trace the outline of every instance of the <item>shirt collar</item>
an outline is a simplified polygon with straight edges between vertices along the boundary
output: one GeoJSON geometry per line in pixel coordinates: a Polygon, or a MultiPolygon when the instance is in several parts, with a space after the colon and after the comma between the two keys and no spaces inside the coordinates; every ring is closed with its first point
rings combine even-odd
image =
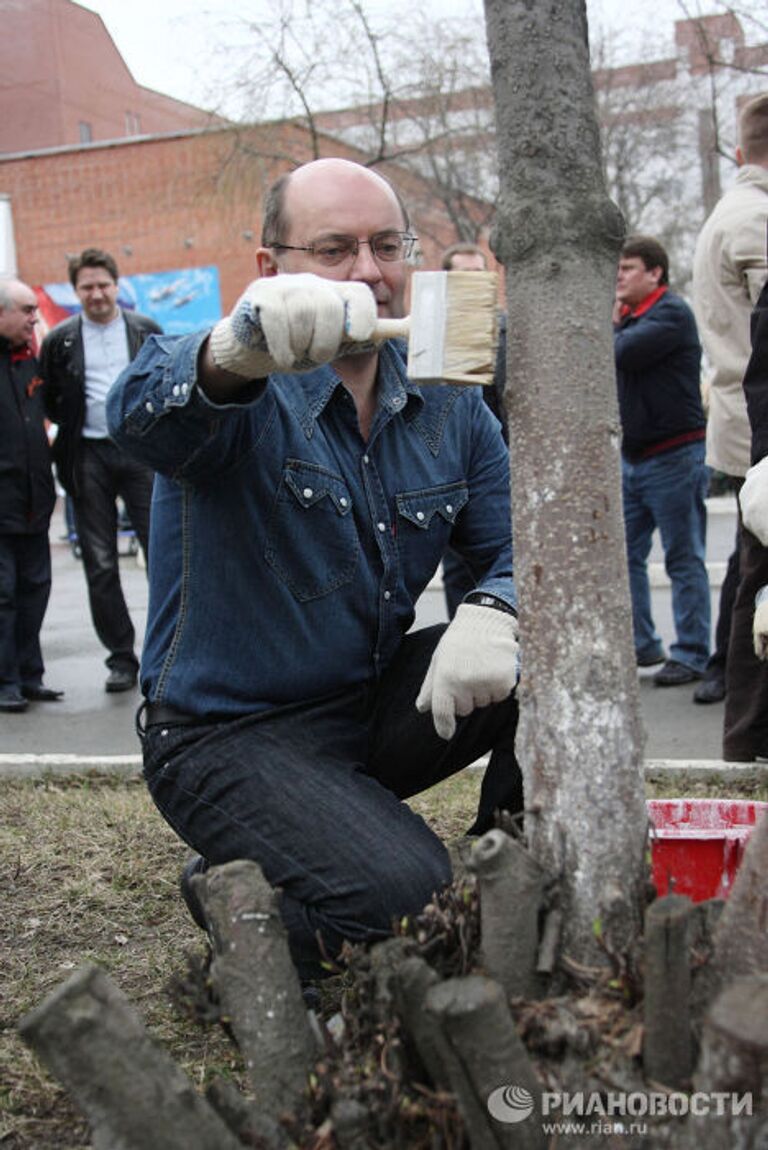
{"type": "Polygon", "coordinates": [[[16,362],[34,358],[34,353],[31,347],[27,344],[12,346],[10,342],[7,338],[0,336],[0,350],[6,352],[9,356],[12,362],[16,362]]]}
{"type": "MultiPolygon", "coordinates": [[[[293,407],[307,437],[311,439],[315,423],[338,388],[343,387],[343,383],[331,365],[324,365],[300,376],[293,374],[275,375],[271,377],[290,397],[293,407]]],[[[377,381],[378,408],[390,415],[405,413],[405,418],[412,418],[423,405],[424,401],[418,386],[407,378],[404,356],[396,341],[386,341],[379,349],[377,381]]]]}
{"type": "Polygon", "coordinates": [[[636,318],[646,313],[668,290],[668,284],[660,285],[633,308],[628,305],[622,306],[621,315],[622,319],[629,317],[636,318]]]}

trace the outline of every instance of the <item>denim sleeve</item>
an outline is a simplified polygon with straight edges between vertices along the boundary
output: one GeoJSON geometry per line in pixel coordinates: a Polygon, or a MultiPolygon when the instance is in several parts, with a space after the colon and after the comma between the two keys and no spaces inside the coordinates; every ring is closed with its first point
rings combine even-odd
{"type": "Polygon", "coordinates": [[[470,498],[450,544],[465,558],[478,579],[478,589],[496,596],[517,610],[517,596],[513,575],[513,556],[510,487],[510,465],[509,454],[501,434],[499,424],[479,395],[473,409],[470,468],[468,472],[470,498]]]}
{"type": "Polygon", "coordinates": [[[244,437],[236,432],[247,424],[243,414],[251,409],[247,406],[264,394],[264,382],[255,382],[238,403],[215,404],[204,395],[197,383],[197,365],[200,349],[208,333],[200,332],[187,336],[152,335],[145,342],[134,360],[120,375],[108,394],[106,409],[109,435],[128,453],[157,471],[172,478],[193,478],[197,470],[210,474],[227,466],[240,445],[242,450],[244,437]]]}

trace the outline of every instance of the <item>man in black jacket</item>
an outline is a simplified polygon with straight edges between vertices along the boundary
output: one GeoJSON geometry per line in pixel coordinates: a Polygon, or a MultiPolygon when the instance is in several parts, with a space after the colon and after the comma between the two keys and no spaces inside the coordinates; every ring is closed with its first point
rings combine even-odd
{"type": "Polygon", "coordinates": [[[60,482],[71,497],[87,583],[92,620],[99,639],[108,650],[106,690],[115,693],[135,687],[138,671],[134,631],[120,582],[118,550],[116,497],[121,497],[145,555],[148,551],[149,518],[153,473],[120,450],[108,436],[104,411],[107,392],[122,370],[133,360],[148,335],[162,331],[152,320],[118,307],[118,268],[112,256],[98,249],[87,249],[69,263],[69,277],[84,311],[56,326],[43,341],[40,358],[48,414],[59,430],[52,450],[60,482]]]}
{"type": "Polygon", "coordinates": [[[739,495],[742,523],[739,539],[740,580],[733,608],[726,675],[727,685],[723,741],[723,755],[727,760],[748,762],[768,759],[768,665],[765,654],[764,634],[758,643],[758,636],[764,628],[765,609],[761,609],[753,637],[753,615],[756,597],[768,583],[768,403],[768,282],[761,292],[751,316],[751,336],[752,350],[743,382],[751,433],[751,466],[739,495]]]}
{"type": "Polygon", "coordinates": [[[63,693],[43,686],[43,663],[39,637],[50,593],[51,566],[48,530],[55,499],[49,444],[45,428],[41,381],[32,348],[38,311],[37,299],[32,289],[17,279],[0,280],[0,712],[24,712],[30,701],[57,701],[63,693]]]}

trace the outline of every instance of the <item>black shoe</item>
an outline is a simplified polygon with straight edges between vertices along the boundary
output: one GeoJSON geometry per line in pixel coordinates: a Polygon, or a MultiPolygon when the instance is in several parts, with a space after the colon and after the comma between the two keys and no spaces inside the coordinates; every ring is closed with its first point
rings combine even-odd
{"type": "Polygon", "coordinates": [[[693,693],[693,701],[700,704],[706,704],[719,702],[723,700],[726,693],[725,682],[723,677],[719,675],[712,675],[714,676],[704,678],[696,687],[693,693]]]}
{"type": "Polygon", "coordinates": [[[28,710],[28,701],[15,689],[0,693],[0,712],[15,713],[20,713],[28,710]]]}
{"type": "Polygon", "coordinates": [[[640,655],[636,656],[636,665],[639,667],[649,667],[662,664],[665,660],[665,655],[662,653],[655,655],[640,655]]]}
{"type": "Polygon", "coordinates": [[[653,676],[654,683],[658,686],[675,686],[688,684],[702,678],[702,674],[674,660],[668,659],[660,671],[653,676]]]}
{"type": "Polygon", "coordinates": [[[51,689],[40,684],[33,685],[22,685],[21,690],[22,696],[27,700],[37,702],[55,702],[61,700],[64,695],[63,691],[51,689]]]}
{"type": "Polygon", "coordinates": [[[105,691],[109,693],[115,693],[124,692],[132,689],[136,686],[138,677],[136,669],[112,668],[105,683],[105,691]]]}
{"type": "Polygon", "coordinates": [[[194,876],[205,873],[208,868],[208,862],[200,856],[194,856],[184,867],[180,881],[180,891],[189,912],[198,927],[207,932],[208,927],[201,904],[191,885],[191,881],[194,876]]]}

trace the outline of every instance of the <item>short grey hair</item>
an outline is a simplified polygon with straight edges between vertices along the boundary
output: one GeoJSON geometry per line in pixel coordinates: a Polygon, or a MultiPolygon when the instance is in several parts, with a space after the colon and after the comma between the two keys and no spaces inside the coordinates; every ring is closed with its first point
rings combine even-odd
{"type": "Polygon", "coordinates": [[[14,304],[12,289],[13,285],[19,282],[15,277],[0,277],[0,308],[7,308],[14,304]]]}

